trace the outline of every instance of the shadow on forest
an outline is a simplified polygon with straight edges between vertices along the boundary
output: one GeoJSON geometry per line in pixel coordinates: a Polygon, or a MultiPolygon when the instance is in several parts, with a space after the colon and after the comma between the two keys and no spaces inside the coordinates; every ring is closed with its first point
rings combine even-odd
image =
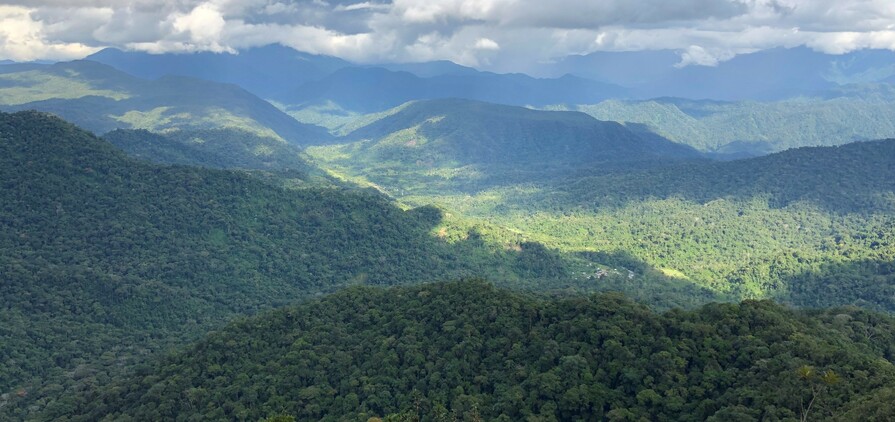
{"type": "Polygon", "coordinates": [[[788,294],[779,300],[801,307],[823,308],[850,305],[887,312],[895,312],[895,262],[879,260],[866,259],[849,262],[823,264],[819,268],[799,273],[787,278],[786,282],[790,288],[788,294]]]}
{"type": "Polygon", "coordinates": [[[561,193],[557,200],[569,204],[588,206],[594,204],[604,207],[622,207],[629,203],[653,199],[680,198],[698,203],[705,203],[722,198],[748,200],[758,197],[767,199],[770,207],[781,208],[797,202],[811,203],[833,213],[860,213],[895,210],[895,166],[891,165],[895,153],[895,139],[854,143],[838,147],[802,148],[757,158],[726,162],[697,162],[656,166],[652,168],[628,170],[610,170],[597,174],[580,173],[559,182],[552,183],[550,188],[561,193]]]}

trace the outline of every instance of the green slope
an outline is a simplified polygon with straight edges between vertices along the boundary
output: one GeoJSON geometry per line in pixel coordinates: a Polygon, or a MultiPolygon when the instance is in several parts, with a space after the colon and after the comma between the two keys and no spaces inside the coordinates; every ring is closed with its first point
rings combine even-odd
{"type": "Polygon", "coordinates": [[[664,160],[674,160],[699,157],[694,150],[668,141],[654,135],[631,131],[616,123],[598,121],[582,113],[550,112],[464,100],[433,100],[408,103],[389,112],[377,115],[343,137],[344,144],[309,149],[309,154],[344,173],[356,175],[361,173],[372,182],[385,186],[402,184],[402,191],[416,189],[421,185],[473,189],[506,182],[549,178],[584,169],[636,165],[664,160]]]}
{"type": "MultiPolygon", "coordinates": [[[[330,189],[284,190],[237,172],[175,166],[161,167],[132,160],[109,144],[57,118],[35,112],[0,114],[0,297],[4,298],[0,311],[0,392],[6,417],[16,418],[70,389],[81,388],[130,361],[201,334],[235,316],[292,302],[318,292],[349,284],[390,284],[488,273],[505,258],[478,242],[444,242],[431,233],[442,217],[439,211],[431,208],[403,211],[376,194],[330,189]],[[27,392],[26,400],[7,405],[17,391],[27,392]]],[[[512,268],[503,272],[512,280],[512,268]]]]}
{"type": "Polygon", "coordinates": [[[256,420],[281,413],[302,420],[361,420],[386,415],[398,421],[515,420],[796,421],[803,415],[809,420],[861,420],[868,415],[892,413],[891,387],[895,381],[895,320],[858,309],[837,309],[820,312],[798,312],[764,301],[706,306],[697,310],[657,314],[612,294],[561,300],[543,300],[499,290],[479,281],[387,289],[354,288],[296,307],[284,309],[235,323],[129,377],[96,386],[47,416],[66,415],[67,420],[256,420]]]}
{"type": "Polygon", "coordinates": [[[895,98],[891,84],[845,86],[823,97],[812,97],[770,102],[725,102],[660,99],[644,101],[611,100],[592,105],[582,105],[571,108],[589,114],[598,119],[638,125],[676,142],[694,147],[702,151],[736,155],[757,155],[804,146],[826,146],[843,144],[855,141],[895,137],[895,98]]]}
{"type": "Polygon", "coordinates": [[[183,77],[168,76],[155,80],[140,79],[98,63],[87,61],[75,61],[53,65],[24,67],[12,65],[0,67],[0,108],[9,111],[35,109],[54,113],[97,133],[102,133],[118,128],[137,128],[158,131],[189,128],[202,129],[227,127],[247,130],[263,136],[278,137],[297,144],[311,144],[328,140],[329,136],[323,128],[299,123],[267,102],[236,86],[183,77]]]}
{"type": "MultiPolygon", "coordinates": [[[[598,256],[597,262],[615,267],[634,268],[644,264],[668,275],[736,297],[761,298],[772,297],[798,305],[832,305],[853,304],[890,311],[895,310],[892,294],[895,282],[890,263],[895,260],[895,227],[892,216],[895,205],[895,141],[871,141],[835,147],[803,148],[755,159],[725,162],[699,160],[628,162],[622,156],[609,163],[564,166],[562,160],[583,160],[580,150],[568,156],[561,137],[550,137],[559,130],[540,132],[541,144],[554,146],[553,150],[527,150],[524,136],[495,137],[510,119],[500,120],[476,108],[453,126],[440,123],[448,119],[436,113],[416,112],[411,103],[393,113],[380,115],[348,136],[371,139],[346,145],[310,148],[309,154],[333,173],[372,183],[405,203],[416,206],[433,204],[467,218],[484,222],[564,252],[568,256],[598,256]],[[494,152],[464,155],[441,145],[455,143],[470,151],[480,146],[509,145],[494,152]],[[430,122],[405,130],[399,129],[426,118],[430,122]],[[495,122],[489,127],[475,124],[480,115],[482,122],[495,122]],[[475,127],[468,132],[450,130],[457,127],[475,127]],[[423,135],[426,130],[439,136],[433,139],[423,135]],[[476,158],[494,156],[494,161],[476,158]]],[[[543,114],[531,114],[533,122],[511,128],[531,128],[543,114]]],[[[490,233],[488,240],[501,242],[501,234],[490,233]]],[[[556,114],[581,121],[580,114],[556,114]]],[[[508,108],[524,117],[531,111],[508,108]]],[[[537,131],[527,129],[535,146],[537,131]]]]}
{"type": "Polygon", "coordinates": [[[128,130],[118,129],[104,135],[103,139],[135,158],[160,164],[190,165],[211,168],[279,171],[292,171],[307,173],[314,169],[303,157],[301,150],[297,147],[277,138],[265,137],[240,129],[223,129],[191,130],[180,130],[162,134],[155,133],[144,130],[128,130]]]}

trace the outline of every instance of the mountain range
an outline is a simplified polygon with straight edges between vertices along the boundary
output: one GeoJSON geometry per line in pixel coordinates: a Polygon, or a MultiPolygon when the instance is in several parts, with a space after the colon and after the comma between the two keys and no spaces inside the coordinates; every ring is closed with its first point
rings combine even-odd
{"type": "Polygon", "coordinates": [[[97,133],[102,133],[118,128],[137,128],[161,131],[170,129],[236,127],[267,136],[277,137],[298,144],[312,144],[327,140],[329,136],[324,129],[300,123],[267,102],[234,85],[211,82],[180,76],[165,76],[155,80],[140,79],[106,65],[90,61],[75,61],[50,65],[9,65],[0,67],[0,109],[11,111],[35,109],[55,113],[97,133]]]}

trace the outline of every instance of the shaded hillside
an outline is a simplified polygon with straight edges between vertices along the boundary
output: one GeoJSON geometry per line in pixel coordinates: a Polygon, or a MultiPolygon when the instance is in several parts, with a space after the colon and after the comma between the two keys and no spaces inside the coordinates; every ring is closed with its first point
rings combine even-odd
{"type": "Polygon", "coordinates": [[[417,102],[401,108],[390,115],[350,133],[345,138],[354,140],[365,139],[379,140],[378,145],[385,148],[386,140],[405,130],[415,128],[420,137],[428,141],[416,143],[423,150],[442,155],[441,159],[466,163],[509,165],[559,162],[571,164],[606,161],[636,161],[665,158],[692,158],[698,156],[691,149],[671,143],[658,137],[634,133],[615,123],[598,121],[582,113],[550,112],[464,100],[451,99],[417,102]]]}
{"type": "Polygon", "coordinates": [[[836,309],[823,312],[798,312],[764,301],[709,305],[697,310],[657,314],[612,294],[561,300],[542,300],[498,290],[478,281],[388,289],[354,288],[293,308],[284,309],[239,322],[127,378],[100,385],[46,416],[66,415],[74,421],[105,418],[147,420],[255,420],[283,413],[301,420],[361,420],[390,414],[396,420],[662,420],[687,421],[830,420],[847,415],[855,420],[893,410],[889,389],[895,380],[895,320],[858,309],[836,309]]]}
{"type": "Polygon", "coordinates": [[[574,183],[556,187],[579,203],[598,201],[604,204],[615,204],[651,198],[678,197],[702,203],[717,199],[732,198],[746,199],[758,196],[766,196],[772,205],[782,207],[797,201],[810,201],[837,212],[868,213],[895,210],[895,140],[858,142],[834,147],[805,147],[756,158],[727,162],[685,164],[633,172],[617,172],[595,177],[585,177],[574,183]]]}
{"type": "Polygon", "coordinates": [[[0,389],[5,417],[23,416],[34,403],[39,407],[71,388],[80,388],[124,364],[203,333],[233,317],[284,304],[345,284],[389,284],[481,274],[498,259],[482,243],[443,243],[429,233],[440,220],[440,211],[430,208],[402,211],[381,197],[362,192],[331,189],[284,190],[235,172],[175,166],[162,167],[131,160],[111,145],[59,119],[35,111],[0,115],[0,271],[3,275],[0,311],[0,389]],[[27,392],[12,406],[5,401],[19,390],[27,392]]]}
{"type": "Polygon", "coordinates": [[[88,61],[77,61],[27,68],[0,74],[0,108],[10,111],[34,109],[51,112],[100,134],[117,128],[139,128],[159,131],[174,128],[208,128],[235,127],[268,136],[280,137],[296,144],[312,144],[330,138],[323,128],[299,123],[270,104],[236,86],[182,77],[167,76],[157,80],[139,79],[105,65],[88,61]]]}
{"type": "Polygon", "coordinates": [[[652,134],[632,131],[617,123],[598,121],[582,113],[566,112],[548,112],[465,100],[451,99],[410,103],[383,114],[380,118],[349,133],[342,139],[356,142],[337,146],[314,148],[308,151],[314,156],[354,174],[363,174],[371,180],[384,186],[401,186],[408,189],[419,183],[456,183],[470,189],[511,180],[539,180],[551,178],[577,170],[692,158],[699,157],[695,151],[652,134]]]}
{"type": "Polygon", "coordinates": [[[345,110],[366,113],[386,110],[409,101],[448,98],[459,98],[514,105],[543,105],[564,103],[573,104],[593,103],[609,98],[625,96],[626,90],[618,86],[589,80],[568,75],[557,79],[538,79],[522,74],[498,74],[486,72],[456,72],[427,77],[420,77],[405,71],[392,71],[381,68],[343,68],[318,81],[310,82],[289,93],[275,98],[293,109],[329,103],[333,103],[345,110]]]}
{"type": "Polygon", "coordinates": [[[351,64],[335,57],[315,55],[299,52],[293,49],[277,45],[260,47],[243,50],[236,54],[206,52],[174,54],[153,54],[132,51],[126,52],[112,48],[101,50],[86,59],[106,64],[133,75],[148,79],[154,79],[170,75],[187,76],[212,81],[235,84],[263,98],[269,98],[307,82],[320,79],[341,68],[351,66],[351,64]]]}

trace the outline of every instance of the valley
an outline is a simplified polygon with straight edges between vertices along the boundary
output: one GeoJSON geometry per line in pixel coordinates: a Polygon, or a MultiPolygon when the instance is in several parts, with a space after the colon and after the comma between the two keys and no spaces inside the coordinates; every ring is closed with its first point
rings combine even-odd
{"type": "Polygon", "coordinates": [[[830,55],[801,47],[744,53],[712,66],[678,66],[679,52],[601,52],[537,64],[532,74],[495,72],[445,61],[362,63],[274,44],[227,52],[154,53],[109,48],[74,61],[0,64],[0,326],[0,419],[31,421],[157,420],[333,421],[562,420],[880,420],[895,411],[895,103],[895,53],[884,49],[830,55]]]}

